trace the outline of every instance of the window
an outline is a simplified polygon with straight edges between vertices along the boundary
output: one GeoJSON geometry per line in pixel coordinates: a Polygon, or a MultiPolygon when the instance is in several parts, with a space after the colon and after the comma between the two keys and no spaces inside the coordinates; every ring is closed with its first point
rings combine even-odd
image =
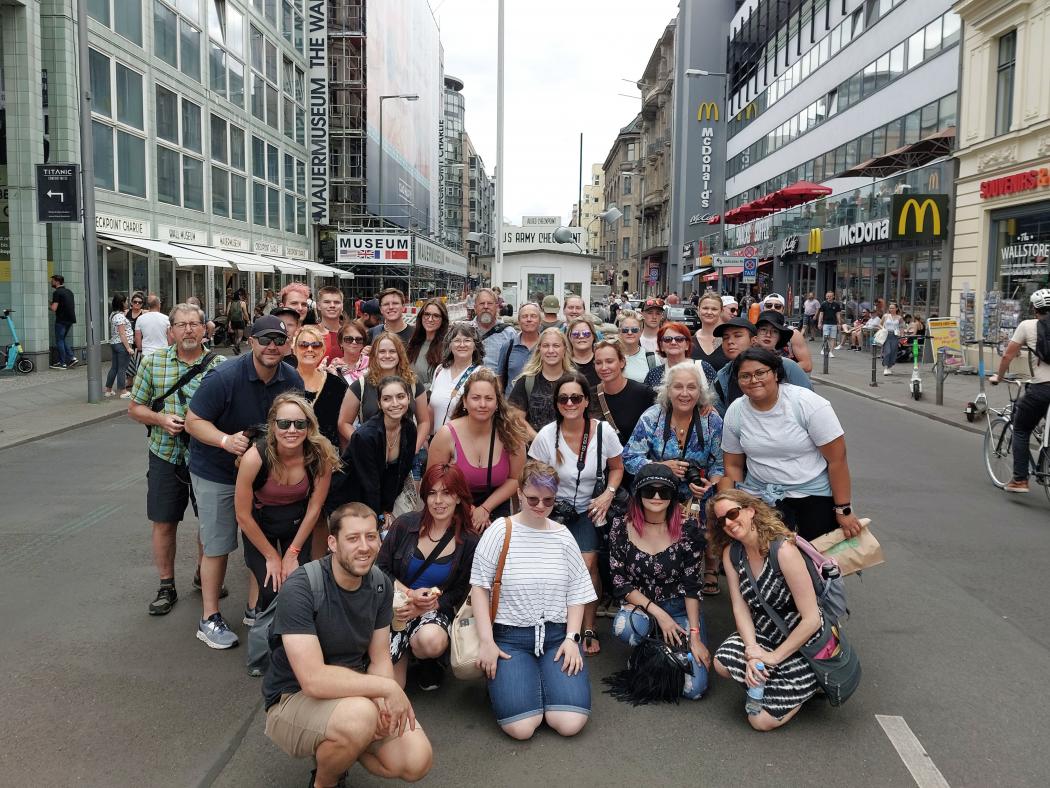
{"type": "Polygon", "coordinates": [[[160,144],[156,145],[157,163],[158,200],[165,203],[182,206],[204,212],[204,161],[183,151],[191,151],[199,155],[203,153],[202,107],[180,96],[169,89],[157,84],[156,93],[157,137],[183,150],[175,150],[160,144]]]}
{"type": "Polygon", "coordinates": [[[909,71],[921,64],[924,54],[924,31],[920,30],[912,35],[908,41],[908,49],[907,68],[909,71]]]}
{"type": "Polygon", "coordinates": [[[197,153],[202,153],[201,114],[200,106],[183,98],[182,103],[182,146],[197,153]]]}
{"type": "Polygon", "coordinates": [[[230,196],[231,218],[240,221],[247,221],[247,180],[243,177],[231,173],[230,178],[230,196]]]}
{"type": "Polygon", "coordinates": [[[212,190],[211,209],[213,214],[225,217],[229,217],[229,181],[227,171],[215,166],[211,167],[211,182],[212,190]]]}
{"type": "Polygon", "coordinates": [[[999,38],[996,83],[995,135],[999,135],[1008,132],[1012,125],[1014,82],[1016,59],[1016,30],[1007,33],[999,38]]]}
{"type": "Polygon", "coordinates": [[[142,46],[142,11],[141,0],[89,0],[87,10],[90,16],[138,46],[142,46]]]}
{"type": "Polygon", "coordinates": [[[178,17],[174,12],[158,0],[154,0],[154,51],[156,56],[170,65],[176,68],[178,67],[178,17]]]}
{"type": "Polygon", "coordinates": [[[143,78],[141,74],[94,50],[89,50],[90,83],[94,101],[92,109],[93,114],[105,118],[107,122],[93,120],[93,154],[96,187],[112,190],[132,196],[145,197],[145,141],[142,135],[144,131],[143,78]]]}
{"type": "Polygon", "coordinates": [[[958,15],[952,12],[949,12],[943,16],[942,47],[946,49],[951,46],[958,43],[960,36],[960,27],[961,23],[958,15]]]}
{"type": "Polygon", "coordinates": [[[157,137],[179,145],[178,104],[178,98],[176,94],[159,85],[156,88],[156,117],[157,137]]]}
{"type": "Polygon", "coordinates": [[[630,258],[630,237],[623,237],[621,243],[622,257],[626,259],[626,258],[630,258]]]}
{"type": "Polygon", "coordinates": [[[114,170],[113,133],[112,128],[97,121],[93,121],[93,142],[94,180],[96,188],[101,188],[111,190],[115,190],[114,170]]]}
{"type": "MultiPolygon", "coordinates": [[[[154,0],[154,50],[157,57],[197,81],[201,81],[201,35],[200,30],[183,19],[176,13],[158,0],[154,0]]],[[[179,10],[183,15],[195,20],[197,19],[196,1],[179,0],[179,10]]],[[[123,0],[132,4],[138,0],[123,0]]]]}
{"type": "Polygon", "coordinates": [[[243,171],[246,169],[245,151],[245,135],[243,130],[238,127],[231,124],[229,128],[230,134],[230,164],[234,167],[243,171]]]}
{"type": "Polygon", "coordinates": [[[180,20],[179,50],[180,54],[180,70],[186,75],[197,81],[201,81],[201,73],[200,58],[201,52],[200,31],[180,20]]]}
{"type": "Polygon", "coordinates": [[[108,116],[112,116],[112,103],[110,79],[110,61],[108,57],[94,50],[89,50],[90,81],[93,100],[92,112],[108,116]]]}
{"type": "Polygon", "coordinates": [[[215,161],[227,163],[228,159],[227,150],[227,124],[225,120],[213,114],[210,117],[210,146],[211,158],[215,161]]]}
{"type": "Polygon", "coordinates": [[[180,204],[180,154],[161,145],[156,145],[158,201],[176,205],[180,204]]]}

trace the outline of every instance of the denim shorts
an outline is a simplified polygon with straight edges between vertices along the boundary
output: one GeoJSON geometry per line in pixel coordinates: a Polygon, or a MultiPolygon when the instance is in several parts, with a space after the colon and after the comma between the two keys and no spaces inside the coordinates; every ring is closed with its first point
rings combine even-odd
{"type": "Polygon", "coordinates": [[[824,323],[822,330],[822,336],[825,337],[834,339],[838,337],[838,324],[830,324],[824,323]]]}
{"type": "Polygon", "coordinates": [[[543,655],[535,656],[536,627],[515,627],[499,624],[493,625],[494,641],[500,649],[511,656],[510,660],[499,659],[495,678],[487,682],[490,700],[498,722],[501,726],[539,715],[549,711],[565,711],[591,715],[591,693],[586,660],[581,671],[573,677],[562,671],[562,661],[554,662],[555,656],[565,638],[566,624],[547,622],[544,627],[543,655]]]}
{"type": "Polygon", "coordinates": [[[593,553],[597,551],[599,546],[599,537],[597,531],[588,513],[578,513],[574,521],[567,522],[566,526],[576,541],[581,553],[593,553]]]}
{"type": "MultiPolygon", "coordinates": [[[[637,645],[648,633],[653,621],[649,616],[636,608],[631,610],[621,607],[613,620],[613,633],[622,641],[632,646],[637,645]]],[[[689,659],[693,674],[687,677],[683,688],[682,697],[692,700],[699,699],[707,689],[708,681],[708,672],[705,666],[697,662],[690,652],[689,659]]],[[[689,626],[684,598],[676,598],[656,603],[669,614],[683,629],[688,630],[689,626]]],[[[701,642],[707,645],[707,635],[705,622],[702,614],[699,621],[701,642]]]]}
{"type": "Polygon", "coordinates": [[[200,527],[200,539],[203,546],[204,555],[211,557],[225,556],[235,551],[238,545],[238,529],[234,507],[235,485],[218,483],[191,474],[193,488],[198,507],[200,527]]]}

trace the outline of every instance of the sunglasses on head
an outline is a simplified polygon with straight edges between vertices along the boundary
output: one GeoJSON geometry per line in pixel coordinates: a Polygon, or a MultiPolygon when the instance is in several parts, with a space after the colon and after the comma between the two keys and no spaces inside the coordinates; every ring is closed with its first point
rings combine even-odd
{"type": "Polygon", "coordinates": [[[738,506],[728,510],[724,515],[716,517],[716,522],[718,526],[724,528],[726,525],[727,521],[735,521],[739,515],[743,507],[738,506]]]}
{"type": "Polygon", "coordinates": [[[296,430],[302,431],[306,429],[308,425],[308,419],[276,419],[276,425],[279,429],[286,430],[294,426],[296,430]]]}
{"type": "Polygon", "coordinates": [[[555,496],[547,496],[541,497],[537,496],[525,495],[525,499],[528,505],[532,507],[536,507],[542,505],[545,509],[553,506],[555,502],[555,496]]]}
{"type": "Polygon", "coordinates": [[[278,347],[282,347],[288,342],[288,337],[281,335],[268,334],[268,335],[257,336],[255,339],[262,347],[265,347],[272,343],[274,345],[278,347]]]}
{"type": "Polygon", "coordinates": [[[341,343],[345,345],[348,344],[359,344],[363,345],[366,343],[366,339],[364,337],[351,335],[341,337],[341,343]]]}
{"type": "Polygon", "coordinates": [[[559,394],[557,398],[558,404],[563,405],[570,404],[577,405],[583,402],[585,398],[583,394],[559,394]]]}
{"type": "Polygon", "coordinates": [[[639,492],[639,496],[643,498],[654,499],[671,500],[673,495],[673,491],[666,487],[657,485],[653,485],[642,488],[639,492]]]}
{"type": "Polygon", "coordinates": [[[324,347],[324,342],[318,341],[300,341],[297,346],[301,349],[311,349],[309,348],[318,349],[324,347]]]}

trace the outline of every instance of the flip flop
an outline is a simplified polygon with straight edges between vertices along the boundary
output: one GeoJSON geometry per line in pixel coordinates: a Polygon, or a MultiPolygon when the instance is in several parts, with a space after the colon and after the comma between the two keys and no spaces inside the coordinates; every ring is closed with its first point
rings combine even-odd
{"type": "Polygon", "coordinates": [[[703,572],[704,579],[701,591],[704,596],[716,596],[720,594],[717,571],[712,570],[707,570],[703,572]],[[710,577],[714,579],[706,579],[710,577]]]}
{"type": "Polygon", "coordinates": [[[601,649],[599,639],[595,634],[593,630],[586,630],[583,632],[584,654],[587,656],[595,656],[599,654],[601,649]]]}

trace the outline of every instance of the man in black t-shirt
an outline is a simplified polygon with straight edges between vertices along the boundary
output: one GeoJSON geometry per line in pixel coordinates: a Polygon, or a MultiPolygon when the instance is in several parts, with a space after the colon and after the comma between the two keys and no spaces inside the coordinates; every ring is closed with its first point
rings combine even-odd
{"type": "Polygon", "coordinates": [[[818,318],[818,326],[822,332],[822,336],[829,339],[833,345],[838,336],[843,322],[843,305],[834,299],[834,292],[828,291],[824,300],[819,307],[818,318]]]}
{"type": "Polygon", "coordinates": [[[74,299],[73,293],[64,286],[64,277],[58,273],[51,277],[51,284],[53,291],[50,308],[55,315],[56,348],[58,357],[56,363],[50,365],[51,368],[67,369],[79,363],[67,342],[66,338],[69,331],[76,322],[74,299]]]}
{"type": "Polygon", "coordinates": [[[342,785],[345,773],[356,761],[375,775],[414,782],[428,774],[432,761],[432,745],[416,722],[412,706],[394,677],[389,645],[394,586],[391,579],[373,566],[381,545],[376,514],[364,504],[350,503],[336,510],[330,517],[328,544],[332,554],[319,561],[322,588],[315,592],[308,567],[300,567],[287,578],[277,598],[277,609],[271,631],[272,659],[263,684],[267,736],[290,756],[316,758],[313,786],[342,785]]]}

